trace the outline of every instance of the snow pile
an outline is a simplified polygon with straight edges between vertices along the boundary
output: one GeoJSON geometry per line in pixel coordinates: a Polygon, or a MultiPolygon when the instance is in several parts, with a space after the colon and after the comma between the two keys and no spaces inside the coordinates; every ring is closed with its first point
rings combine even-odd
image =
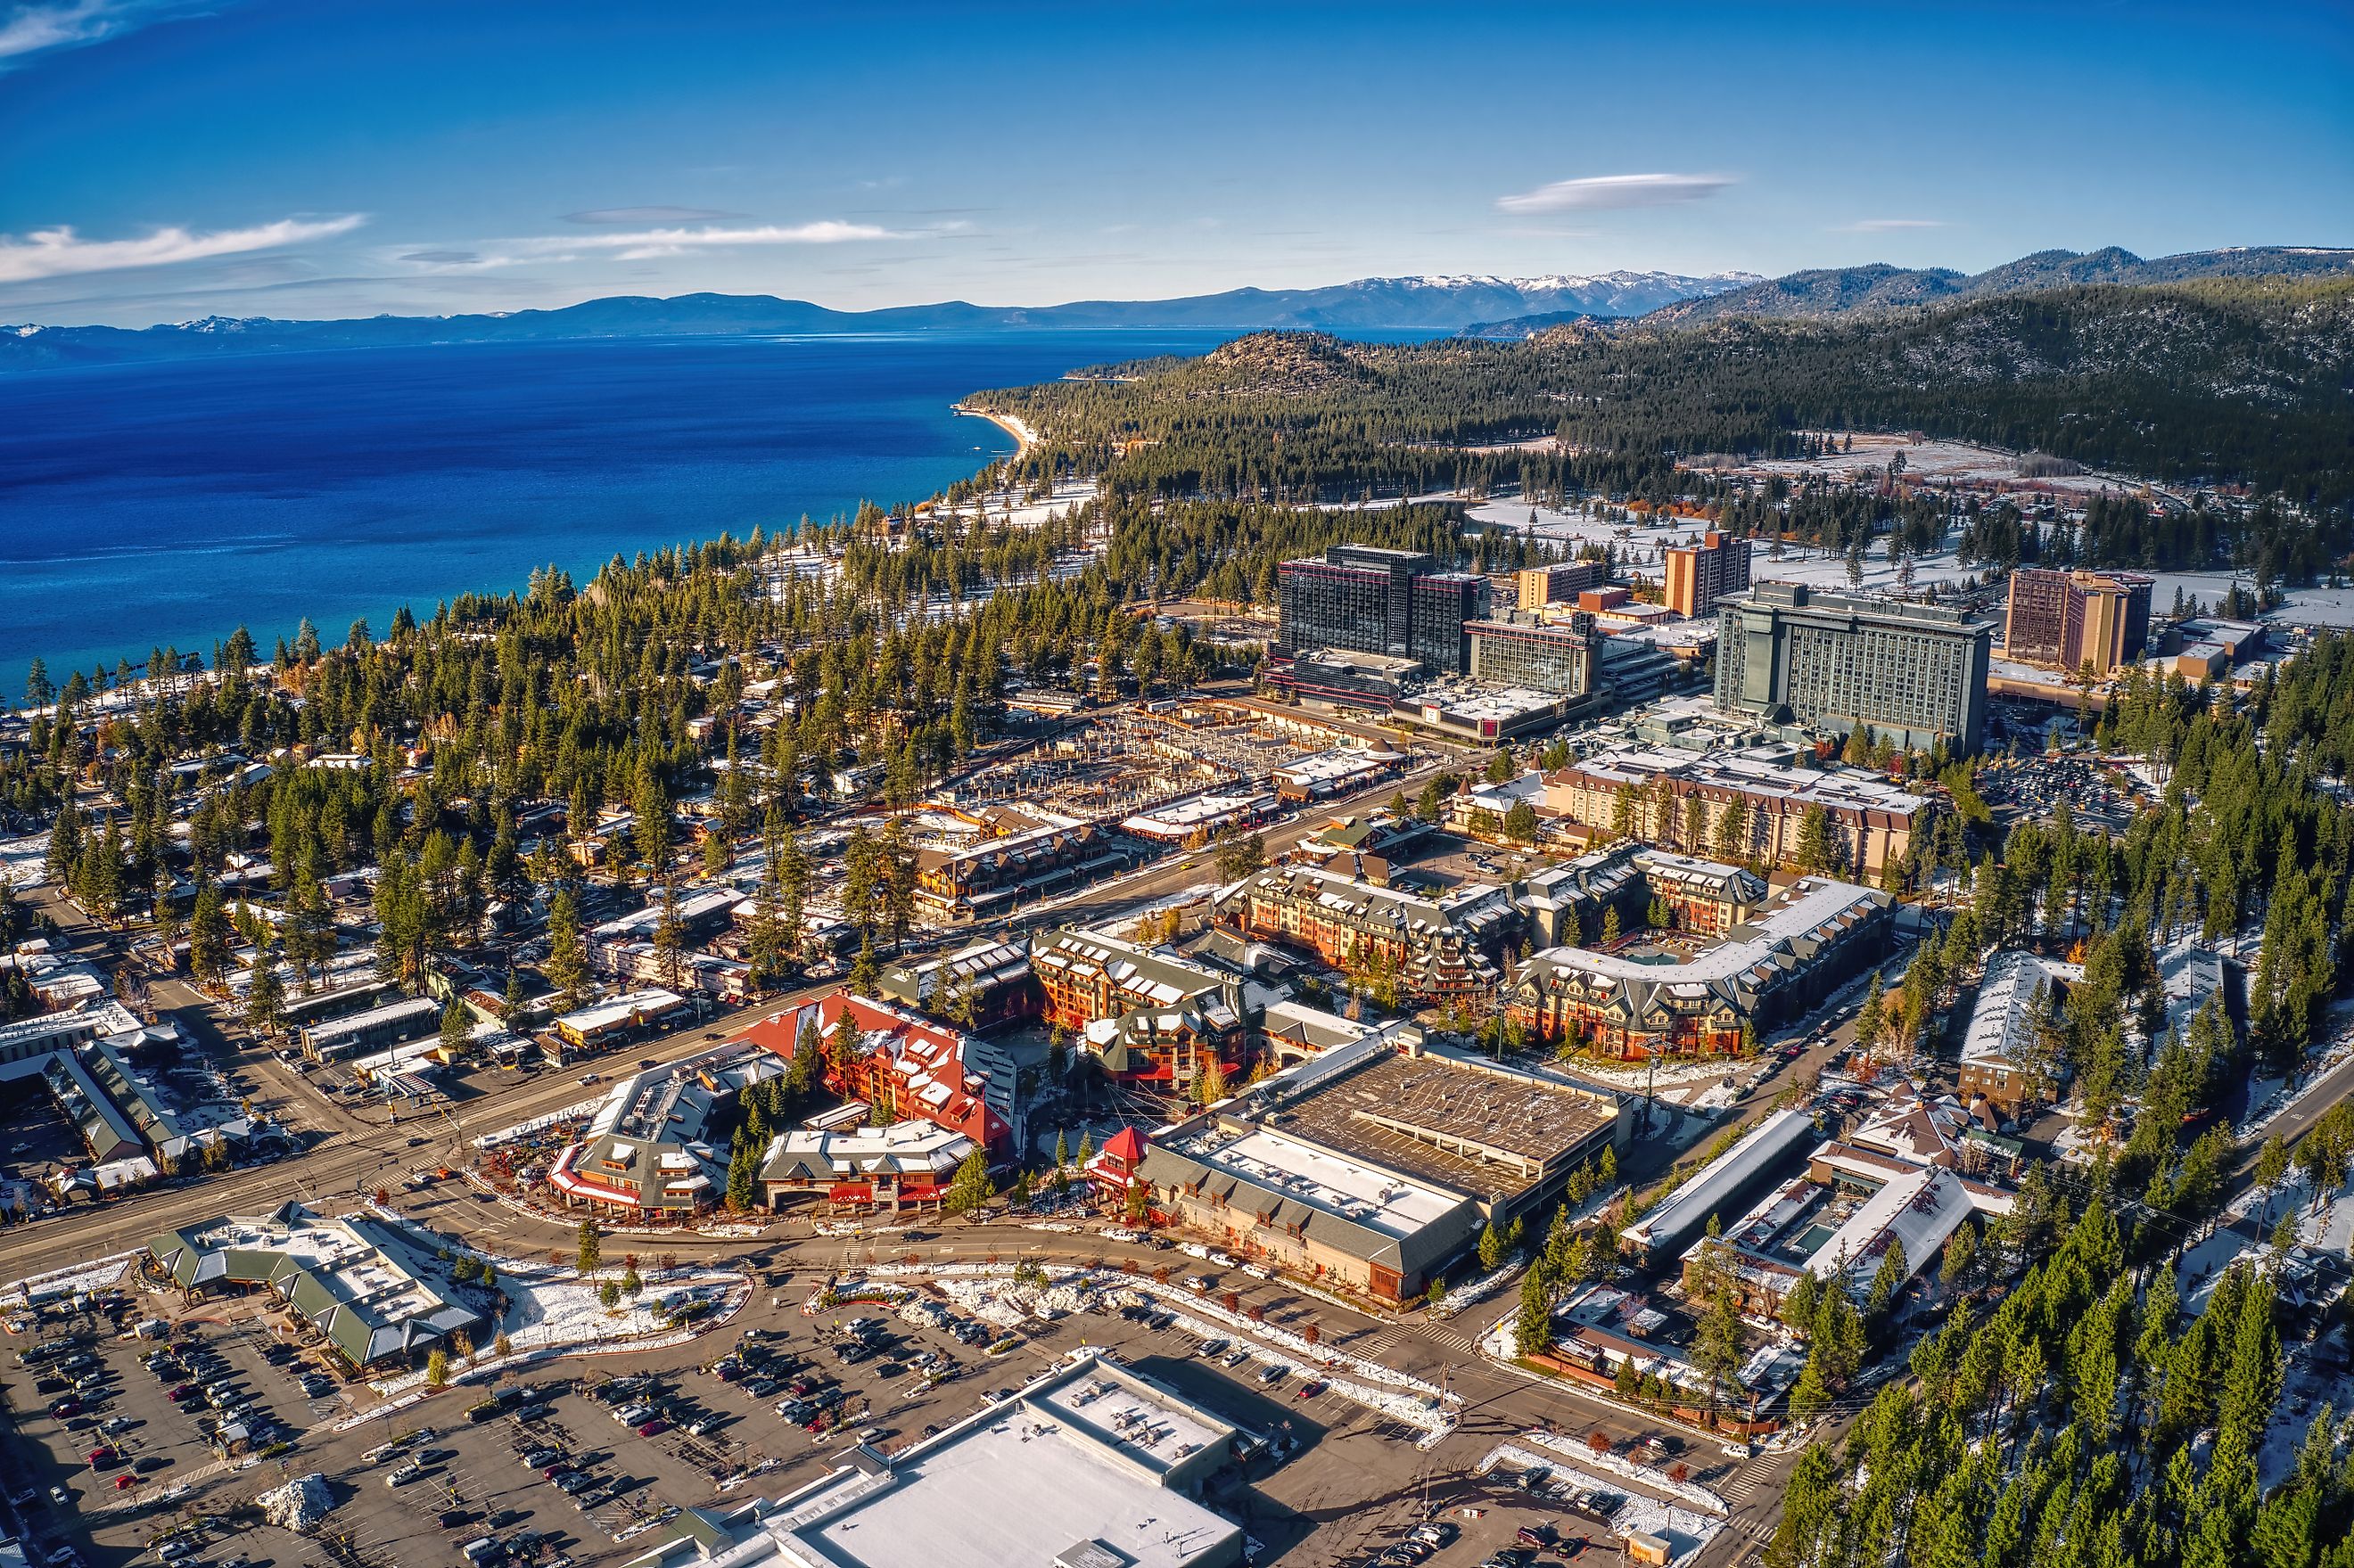
{"type": "Polygon", "coordinates": [[[501,1277],[514,1305],[502,1327],[517,1351],[640,1340],[667,1331],[672,1328],[663,1304],[681,1305],[698,1298],[722,1305],[738,1290],[749,1288],[746,1277],[734,1272],[683,1269],[665,1282],[673,1288],[621,1298],[620,1305],[609,1309],[598,1300],[599,1286],[586,1281],[518,1277],[502,1266],[501,1277]]]}
{"type": "MultiPolygon", "coordinates": [[[[1125,1305],[1159,1305],[1172,1310],[1182,1330],[1202,1340],[1230,1338],[1257,1361],[1283,1368],[1301,1378],[1326,1382],[1332,1392],[1424,1434],[1416,1446],[1429,1448],[1456,1429],[1458,1421],[1435,1385],[1385,1365],[1309,1340],[1283,1328],[1252,1320],[1178,1287],[1114,1271],[1075,1270],[1062,1274],[1044,1292],[1047,1297],[1061,1289],[1096,1293],[1095,1306],[1113,1311],[1125,1305]],[[1252,1335],[1269,1342],[1253,1343],[1252,1335]]],[[[1034,1287],[1009,1285],[1013,1265],[919,1263],[878,1266],[868,1273],[932,1277],[945,1293],[973,1315],[998,1323],[1014,1300],[1040,1300],[1034,1287]]],[[[1004,1326],[1020,1326],[1020,1316],[1004,1326]]]]}
{"type": "Polygon", "coordinates": [[[475,1147],[487,1150],[548,1129],[567,1121],[588,1116],[603,1104],[608,1096],[599,1095],[544,1116],[482,1135],[473,1140],[475,1147]]]}
{"type": "Polygon", "coordinates": [[[1723,1499],[1707,1489],[1687,1481],[1678,1481],[1666,1473],[1607,1451],[1596,1453],[1588,1446],[1551,1433],[1533,1431],[1523,1434],[1524,1439],[1584,1464],[1587,1463],[1723,1517],[1730,1511],[1723,1499]]]}
{"type": "Polygon", "coordinates": [[[1516,1252],[1501,1263],[1498,1268],[1447,1291],[1431,1314],[1440,1319],[1449,1319],[1493,1295],[1525,1262],[1522,1253],[1516,1252]]]}
{"type": "Polygon", "coordinates": [[[299,1534],[308,1534],[321,1523],[336,1505],[324,1474],[316,1472],[298,1478],[277,1489],[261,1494],[257,1500],[269,1523],[299,1534]]]}

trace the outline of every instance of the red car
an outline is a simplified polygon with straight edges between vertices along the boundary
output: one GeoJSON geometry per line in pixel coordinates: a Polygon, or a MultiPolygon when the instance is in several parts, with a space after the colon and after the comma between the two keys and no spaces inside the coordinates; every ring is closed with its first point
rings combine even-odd
{"type": "Polygon", "coordinates": [[[175,1402],[189,1399],[200,1392],[198,1386],[193,1383],[183,1383],[173,1388],[169,1393],[168,1397],[175,1402]]]}
{"type": "Polygon", "coordinates": [[[635,1429],[638,1436],[644,1437],[651,1437],[667,1429],[667,1423],[659,1417],[648,1421],[635,1429]]]}
{"type": "Polygon", "coordinates": [[[1324,1380],[1312,1379],[1299,1385],[1295,1394],[1295,1399],[1310,1399],[1319,1395],[1328,1387],[1324,1380]]]}
{"type": "Polygon", "coordinates": [[[54,1418],[66,1419],[80,1414],[83,1408],[82,1401],[71,1396],[59,1400],[50,1407],[49,1413],[54,1418]]]}
{"type": "Polygon", "coordinates": [[[136,1477],[129,1473],[117,1477],[113,1484],[116,1490],[124,1491],[134,1489],[138,1484],[136,1477]]]}
{"type": "Polygon", "coordinates": [[[101,1446],[89,1452],[86,1457],[88,1464],[94,1470],[109,1468],[120,1462],[121,1457],[117,1450],[110,1446],[101,1446]]]}

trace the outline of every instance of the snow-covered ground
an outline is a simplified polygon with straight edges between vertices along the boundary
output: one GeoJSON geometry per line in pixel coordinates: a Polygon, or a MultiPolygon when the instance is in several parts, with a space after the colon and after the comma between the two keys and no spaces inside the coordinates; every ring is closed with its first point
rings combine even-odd
{"type": "Polygon", "coordinates": [[[2315,588],[2286,590],[2283,605],[2264,617],[2269,621],[2297,626],[2344,628],[2354,627],[2354,588],[2315,588]]]}
{"type": "Polygon", "coordinates": [[[1097,498],[1099,490],[1093,481],[1081,480],[1060,482],[1044,497],[1032,498],[1016,490],[996,489],[954,506],[935,509],[931,515],[969,520],[980,515],[991,523],[1032,529],[1053,518],[1071,513],[1097,498]]]}
{"type": "Polygon", "coordinates": [[[105,1289],[119,1284],[137,1254],[133,1253],[124,1253],[89,1262],[79,1262],[57,1270],[18,1280],[0,1288],[0,1296],[21,1297],[27,1303],[105,1289]]]}

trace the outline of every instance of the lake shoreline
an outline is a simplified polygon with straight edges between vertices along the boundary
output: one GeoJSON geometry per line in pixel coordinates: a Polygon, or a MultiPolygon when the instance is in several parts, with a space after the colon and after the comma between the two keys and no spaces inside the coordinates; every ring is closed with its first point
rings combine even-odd
{"type": "Polygon", "coordinates": [[[699,339],[409,348],[164,362],[96,375],[0,376],[0,508],[16,521],[5,548],[18,610],[0,630],[0,692],[20,693],[31,656],[41,655],[53,677],[146,659],[164,643],[204,655],[242,623],[266,651],[307,617],[331,642],[360,618],[380,633],[403,603],[420,616],[461,593],[504,595],[551,563],[584,580],[609,561],[684,541],[795,532],[800,518],[851,517],[862,502],[907,505],[1039,447],[1039,433],[1019,417],[982,411],[978,388],[1052,381],[1076,366],[1142,353],[1203,354],[1224,335],[1050,333],[967,341],[699,339]],[[961,418],[988,418],[1013,450],[959,425],[961,418]]]}

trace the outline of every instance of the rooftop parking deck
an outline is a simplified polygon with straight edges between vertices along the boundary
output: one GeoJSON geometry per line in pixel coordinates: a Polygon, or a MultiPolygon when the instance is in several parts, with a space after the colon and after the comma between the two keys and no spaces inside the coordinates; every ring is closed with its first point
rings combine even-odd
{"type": "Polygon", "coordinates": [[[1581,1145],[1614,1126],[1617,1107],[1603,1097],[1570,1086],[1447,1057],[1391,1055],[1286,1103],[1279,1124],[1289,1131],[1407,1175],[1490,1197],[1509,1197],[1532,1186],[1581,1145]]]}

